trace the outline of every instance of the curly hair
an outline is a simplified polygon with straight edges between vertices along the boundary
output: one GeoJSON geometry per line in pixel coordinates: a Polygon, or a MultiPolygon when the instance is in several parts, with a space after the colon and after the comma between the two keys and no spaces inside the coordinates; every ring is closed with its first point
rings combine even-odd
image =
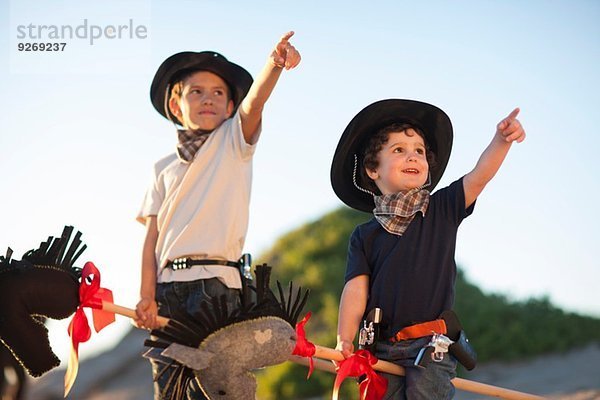
{"type": "Polygon", "coordinates": [[[366,169],[375,170],[379,165],[378,155],[384,145],[388,142],[390,133],[405,132],[408,136],[408,130],[412,129],[424,140],[426,151],[426,158],[430,169],[436,165],[436,158],[435,154],[430,148],[424,133],[420,128],[409,123],[393,123],[380,129],[368,139],[364,147],[361,159],[361,165],[359,166],[361,183],[369,190],[376,194],[382,194],[375,183],[367,174],[366,169]]]}

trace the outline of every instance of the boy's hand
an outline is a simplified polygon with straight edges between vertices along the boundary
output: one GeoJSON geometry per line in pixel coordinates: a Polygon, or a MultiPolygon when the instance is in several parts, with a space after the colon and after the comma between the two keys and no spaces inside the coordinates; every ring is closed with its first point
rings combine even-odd
{"type": "Polygon", "coordinates": [[[293,45],[289,43],[289,39],[294,35],[294,31],[290,31],[282,36],[280,40],[275,47],[271,55],[271,58],[274,65],[281,68],[285,68],[287,70],[294,68],[300,63],[301,58],[300,54],[293,45]]]}
{"type": "Polygon", "coordinates": [[[147,329],[155,329],[161,326],[157,323],[158,307],[156,301],[152,299],[146,298],[142,298],[136,306],[136,314],[137,318],[133,321],[138,328],[147,329]]]}
{"type": "Polygon", "coordinates": [[[335,348],[337,350],[341,352],[345,359],[352,355],[354,351],[354,347],[352,342],[347,340],[339,340],[335,348]]]}
{"type": "MultiPolygon", "coordinates": [[[[352,355],[354,351],[354,347],[352,341],[344,340],[338,340],[335,350],[339,351],[343,356],[345,360],[346,359],[352,355]]],[[[332,360],[332,363],[335,365],[336,369],[339,368],[339,361],[332,360]]]]}
{"type": "Polygon", "coordinates": [[[498,123],[497,128],[496,134],[500,137],[505,141],[511,143],[509,142],[517,141],[515,142],[520,143],[525,139],[526,135],[524,130],[521,124],[517,118],[516,118],[520,111],[520,108],[515,108],[508,116],[498,123]]]}

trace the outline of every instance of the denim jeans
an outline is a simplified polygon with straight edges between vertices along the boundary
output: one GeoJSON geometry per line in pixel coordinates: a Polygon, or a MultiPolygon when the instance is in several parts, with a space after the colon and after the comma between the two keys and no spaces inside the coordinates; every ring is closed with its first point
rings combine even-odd
{"type": "Polygon", "coordinates": [[[381,373],[388,381],[388,386],[384,400],[445,400],[454,398],[455,389],[451,381],[456,375],[456,360],[446,352],[443,361],[428,363],[426,368],[415,367],[413,363],[420,350],[430,342],[431,336],[421,338],[401,341],[396,343],[386,342],[378,342],[376,356],[380,359],[385,360],[404,367],[406,372],[406,376],[398,376],[385,373],[381,373]]]}
{"type": "MultiPolygon", "coordinates": [[[[212,305],[209,300],[214,297],[226,296],[228,311],[238,308],[240,304],[239,290],[229,288],[216,278],[209,279],[186,282],[174,282],[157,284],[155,297],[159,308],[159,314],[169,318],[181,320],[183,315],[187,314],[194,316],[199,313],[202,302],[206,301],[212,311],[212,305]]],[[[161,375],[157,381],[156,378],[165,365],[151,360],[153,376],[155,380],[154,387],[154,400],[170,399],[171,393],[167,392],[165,396],[161,396],[174,369],[170,368],[161,375]]],[[[187,387],[187,400],[202,400],[207,399],[194,378],[187,387]]]]}

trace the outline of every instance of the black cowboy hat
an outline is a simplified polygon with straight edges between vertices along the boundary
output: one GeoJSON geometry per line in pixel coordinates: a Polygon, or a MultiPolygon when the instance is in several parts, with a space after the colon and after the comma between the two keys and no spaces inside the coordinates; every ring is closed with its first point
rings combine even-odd
{"type": "Polygon", "coordinates": [[[372,212],[374,208],[374,203],[372,195],[357,188],[356,184],[364,189],[367,185],[362,180],[359,169],[363,167],[362,153],[368,138],[373,135],[381,129],[394,123],[408,123],[421,129],[425,136],[425,140],[430,149],[436,155],[436,165],[430,168],[431,184],[426,188],[431,191],[437,184],[441,178],[449,160],[452,145],[453,133],[451,122],[446,113],[437,107],[430,104],[412,100],[392,99],[386,99],[371,104],[363,109],[353,118],[344,131],[340,139],[333,158],[331,170],[331,182],[335,193],[346,205],[361,211],[372,212]],[[355,166],[355,155],[357,162],[355,166]]]}
{"type": "Polygon", "coordinates": [[[228,84],[234,104],[234,109],[236,109],[248,92],[253,82],[253,79],[249,72],[240,66],[229,61],[225,57],[218,53],[211,51],[205,51],[201,52],[182,52],[172,55],[163,62],[158,69],[151,85],[150,95],[153,106],[158,112],[166,118],[172,121],[178,121],[175,117],[168,109],[167,101],[169,100],[171,86],[175,81],[187,73],[194,71],[204,70],[214,73],[219,76],[228,84]]]}

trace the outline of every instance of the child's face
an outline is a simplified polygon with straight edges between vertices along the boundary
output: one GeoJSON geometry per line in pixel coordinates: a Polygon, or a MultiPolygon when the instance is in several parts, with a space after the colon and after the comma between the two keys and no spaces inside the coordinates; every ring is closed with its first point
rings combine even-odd
{"type": "Polygon", "coordinates": [[[186,129],[211,131],[217,128],[225,120],[230,117],[234,107],[233,102],[229,98],[227,85],[223,79],[214,73],[206,71],[197,71],[183,81],[183,87],[180,99],[171,98],[169,103],[171,110],[178,118],[186,129]]]}
{"type": "Polygon", "coordinates": [[[426,157],[426,148],[423,138],[416,133],[412,128],[405,131],[389,133],[388,141],[383,146],[377,155],[379,166],[374,170],[367,169],[367,174],[376,184],[382,194],[390,194],[407,191],[424,185],[427,180],[429,170],[429,166],[426,157]]]}

